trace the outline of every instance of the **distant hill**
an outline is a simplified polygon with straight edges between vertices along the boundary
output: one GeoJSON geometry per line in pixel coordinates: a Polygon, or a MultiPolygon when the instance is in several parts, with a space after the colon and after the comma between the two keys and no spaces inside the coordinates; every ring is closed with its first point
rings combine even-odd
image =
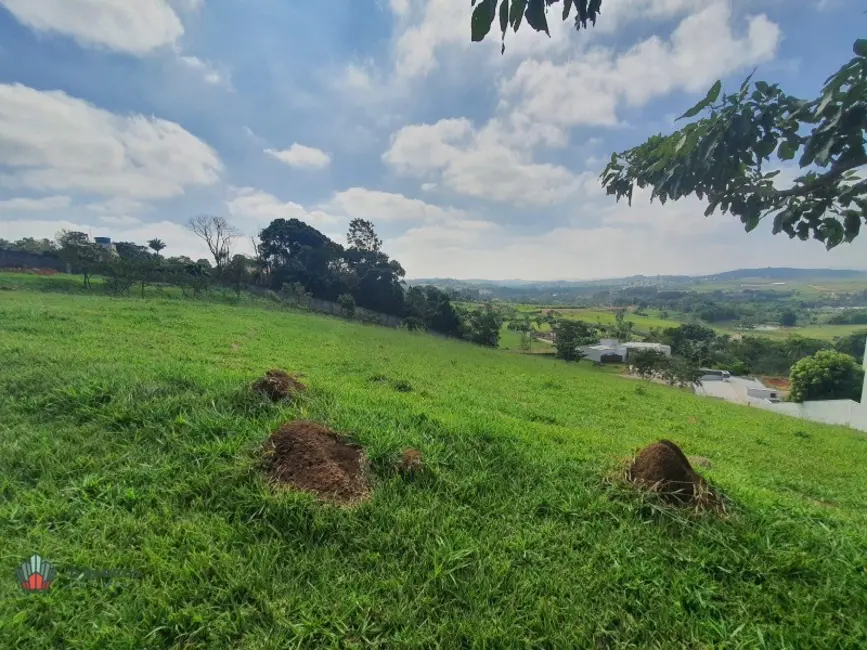
{"type": "Polygon", "coordinates": [[[560,289],[595,286],[676,285],[715,283],[745,280],[788,281],[821,280],[857,280],[862,279],[867,283],[867,271],[847,269],[806,269],[782,267],[770,267],[757,269],[739,269],[716,274],[700,276],[678,275],[668,275],[650,276],[638,275],[616,278],[589,280],[571,280],[530,281],[517,279],[499,280],[500,281],[479,279],[460,280],[448,278],[422,278],[410,280],[408,284],[419,285],[434,285],[442,287],[486,288],[497,287],[542,289],[540,288],[560,289]]]}

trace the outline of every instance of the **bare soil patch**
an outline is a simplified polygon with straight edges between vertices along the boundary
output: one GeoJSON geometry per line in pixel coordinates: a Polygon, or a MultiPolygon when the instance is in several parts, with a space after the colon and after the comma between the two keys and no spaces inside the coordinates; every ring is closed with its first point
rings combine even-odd
{"type": "Polygon", "coordinates": [[[266,466],[272,483],[310,492],[324,500],[343,505],[351,504],[369,497],[369,486],[367,478],[367,458],[362,448],[345,440],[337,433],[318,423],[306,421],[293,421],[284,424],[274,432],[265,443],[266,466]]]}
{"type": "Polygon", "coordinates": [[[664,439],[647,447],[636,456],[627,470],[627,479],[641,488],[658,494],[667,501],[683,505],[691,505],[714,507],[722,505],[719,498],[706,482],[693,468],[683,451],[673,442],[664,439]]]}
{"type": "Polygon", "coordinates": [[[296,397],[300,394],[306,391],[306,386],[298,380],[295,376],[291,375],[280,369],[272,369],[267,371],[263,377],[253,383],[252,388],[255,391],[260,392],[268,396],[271,400],[275,402],[296,397]]]}

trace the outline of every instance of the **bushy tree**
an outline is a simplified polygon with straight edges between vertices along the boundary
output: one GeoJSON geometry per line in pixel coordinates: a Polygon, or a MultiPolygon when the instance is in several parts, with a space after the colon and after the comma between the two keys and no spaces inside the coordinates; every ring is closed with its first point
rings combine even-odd
{"type": "Polygon", "coordinates": [[[488,347],[499,347],[500,330],[503,324],[503,318],[490,304],[487,304],[474,310],[468,314],[466,325],[466,329],[469,340],[476,344],[488,347]]]}
{"type": "Polygon", "coordinates": [[[463,336],[463,325],[459,315],[452,304],[448,294],[433,286],[413,286],[406,291],[406,320],[413,319],[418,322],[420,326],[445,335],[459,338],[463,336]]]}
{"type": "Polygon", "coordinates": [[[658,350],[652,349],[638,349],[640,350],[630,351],[628,358],[628,363],[634,368],[636,373],[643,378],[649,379],[662,372],[669,366],[669,359],[665,354],[658,350]]]}
{"type": "Polygon", "coordinates": [[[865,342],[867,342],[867,329],[844,337],[836,338],[833,348],[839,352],[847,354],[858,360],[863,360],[865,352],[865,342]]]}
{"type": "Polygon", "coordinates": [[[697,363],[687,358],[672,358],[663,371],[663,378],[669,383],[683,388],[692,387],[699,383],[702,375],[702,373],[697,363]]]}
{"type": "Polygon", "coordinates": [[[244,255],[240,254],[236,254],[225,264],[221,278],[223,284],[236,292],[236,296],[240,298],[241,292],[249,286],[252,276],[252,270],[255,265],[255,261],[244,255]]]}
{"type": "Polygon", "coordinates": [[[793,366],[790,377],[791,385],[790,400],[796,402],[843,399],[860,400],[864,377],[864,370],[853,357],[833,350],[822,350],[807,358],[801,360],[793,366]]]}
{"type": "Polygon", "coordinates": [[[784,327],[794,327],[797,323],[797,314],[792,310],[788,309],[783,311],[780,315],[779,320],[780,325],[784,327]]]}
{"type": "Polygon", "coordinates": [[[84,287],[91,288],[90,280],[92,275],[98,271],[106,258],[105,250],[91,241],[86,233],[74,231],[61,230],[57,235],[58,254],[61,260],[70,265],[74,272],[82,274],[84,287]]]}
{"type": "Polygon", "coordinates": [[[579,348],[585,345],[591,345],[599,340],[593,327],[582,321],[576,320],[563,319],[555,322],[553,326],[555,354],[556,358],[571,362],[578,361],[585,356],[579,348]]]}
{"type": "Polygon", "coordinates": [[[0,239],[0,249],[3,249],[36,254],[53,254],[57,252],[57,247],[55,243],[49,239],[44,238],[40,239],[36,239],[32,237],[25,237],[16,241],[9,241],[4,239],[0,239]]]}

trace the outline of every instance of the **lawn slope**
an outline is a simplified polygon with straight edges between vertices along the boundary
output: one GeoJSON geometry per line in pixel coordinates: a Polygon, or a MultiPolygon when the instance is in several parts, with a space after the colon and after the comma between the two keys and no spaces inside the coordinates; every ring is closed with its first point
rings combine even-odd
{"type": "Polygon", "coordinates": [[[262,649],[347,647],[644,648],[866,647],[867,643],[867,438],[847,429],[820,426],[539,358],[308,314],[179,300],[140,300],[18,291],[0,293],[0,585],[0,634],[5,647],[262,649]],[[351,510],[320,504],[305,494],[271,492],[258,469],[261,444],[278,423],[302,416],[351,434],[370,455],[376,487],[371,500],[351,510]],[[704,475],[733,500],[729,519],[663,510],[607,478],[634,449],[664,436],[714,462],[704,475]],[[273,405],[248,393],[248,384],[271,366],[305,374],[310,398],[296,407],[273,405]],[[62,569],[54,587],[45,594],[25,594],[14,585],[14,567],[36,552],[62,569]],[[139,571],[141,576],[121,584],[75,580],[62,568],[72,566],[139,571]],[[422,450],[431,475],[409,482],[393,469],[404,446],[422,450]]]}

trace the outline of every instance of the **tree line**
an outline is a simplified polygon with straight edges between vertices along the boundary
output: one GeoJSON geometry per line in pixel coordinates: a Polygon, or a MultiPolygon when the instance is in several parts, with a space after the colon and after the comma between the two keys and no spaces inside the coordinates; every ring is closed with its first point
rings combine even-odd
{"type": "Polygon", "coordinates": [[[211,257],[194,260],[186,256],[164,256],[165,243],[156,238],[144,245],[122,241],[107,247],[93,242],[85,232],[60,231],[54,240],[27,238],[12,242],[0,240],[0,248],[57,257],[83,278],[83,287],[90,289],[93,275],[103,276],[105,291],[125,296],[137,289],[143,296],[147,287],[153,285],[171,285],[179,287],[184,295],[199,296],[218,286],[235,291],[238,297],[250,287],[273,291],[289,303],[302,305],[306,299],[315,298],[339,303],[348,316],[358,307],[401,318],[409,330],[426,330],[491,347],[497,347],[504,316],[490,305],[462,309],[453,304],[448,293],[433,286],[406,286],[404,267],[382,250],[383,243],[370,220],[354,219],[350,222],[345,245],[335,242],[308,224],[297,219],[275,219],[252,242],[253,256],[236,253],[240,232],[222,216],[196,216],[187,222],[186,227],[202,240],[211,257]]]}

